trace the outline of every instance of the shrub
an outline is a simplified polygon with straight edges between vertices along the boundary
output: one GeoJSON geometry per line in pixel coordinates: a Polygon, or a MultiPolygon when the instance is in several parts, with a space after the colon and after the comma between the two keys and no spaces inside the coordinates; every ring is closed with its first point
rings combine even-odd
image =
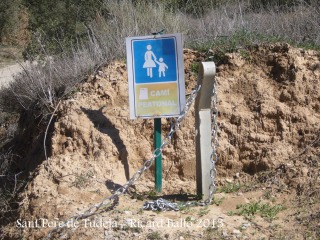
{"type": "Polygon", "coordinates": [[[41,40],[41,44],[45,45],[46,50],[50,55],[59,53],[61,50],[61,46],[64,48],[68,46],[69,48],[76,43],[78,39],[86,38],[85,37],[87,30],[86,25],[94,19],[96,15],[100,10],[101,2],[100,0],[54,0],[56,1],[48,0],[23,0],[23,3],[28,10],[30,15],[29,24],[29,28],[34,34],[25,52],[24,56],[27,57],[30,55],[35,56],[43,53],[42,48],[38,43],[39,37],[41,40]]]}
{"type": "Polygon", "coordinates": [[[14,38],[13,40],[13,35],[18,34],[19,29],[18,28],[20,22],[19,21],[20,16],[21,12],[20,6],[21,4],[21,0],[12,0],[10,1],[6,0],[2,0],[0,3],[0,43],[4,42],[5,43],[15,43],[14,38]]]}
{"type": "Polygon", "coordinates": [[[0,109],[7,111],[19,111],[23,110],[32,111],[37,116],[52,113],[60,99],[73,90],[77,83],[81,82],[88,75],[93,73],[98,66],[109,58],[108,53],[97,41],[94,36],[89,36],[89,41],[84,44],[79,43],[78,45],[72,48],[70,52],[61,54],[53,57],[45,55],[44,59],[40,59],[36,62],[31,64],[22,64],[23,68],[22,72],[15,76],[15,81],[10,83],[8,88],[0,90],[0,109]]]}

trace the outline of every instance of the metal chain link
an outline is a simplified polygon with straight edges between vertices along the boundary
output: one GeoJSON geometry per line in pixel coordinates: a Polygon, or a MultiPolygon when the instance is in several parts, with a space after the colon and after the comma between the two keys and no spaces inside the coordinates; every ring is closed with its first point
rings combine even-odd
{"type": "MultiPolygon", "coordinates": [[[[129,181],[116,190],[111,196],[103,198],[103,200],[98,204],[92,206],[84,212],[73,216],[69,218],[57,227],[51,230],[48,235],[45,239],[50,239],[54,233],[67,226],[71,225],[79,220],[89,217],[95,214],[99,210],[103,208],[111,209],[117,205],[119,201],[119,197],[127,191],[129,187],[133,185],[137,180],[139,180],[143,173],[151,167],[157,157],[161,155],[164,148],[171,143],[171,140],[174,134],[179,128],[181,123],[185,118],[201,87],[201,85],[197,85],[193,90],[190,95],[186,102],[186,105],[182,113],[171,125],[170,130],[166,137],[162,141],[161,146],[153,151],[153,156],[149,160],[145,161],[143,165],[129,180],[129,181]]],[[[158,206],[160,206],[159,209],[169,209],[173,210],[178,209],[173,202],[172,204],[165,200],[158,200],[160,201],[155,201],[158,206]]]]}
{"type": "Polygon", "coordinates": [[[213,194],[214,194],[216,190],[215,179],[217,175],[216,164],[218,160],[218,158],[217,149],[219,145],[218,138],[217,134],[219,129],[217,121],[218,115],[218,110],[217,106],[218,98],[216,83],[215,81],[213,85],[212,106],[211,114],[212,126],[212,139],[211,143],[212,147],[212,151],[210,159],[212,166],[210,173],[211,183],[209,187],[209,196],[207,200],[206,199],[207,204],[211,204],[213,200],[213,194]]]}
{"type": "Polygon", "coordinates": [[[144,211],[145,210],[160,211],[171,211],[171,210],[175,211],[179,211],[179,207],[177,203],[173,203],[167,200],[160,198],[154,201],[145,202],[143,206],[144,211]]]}

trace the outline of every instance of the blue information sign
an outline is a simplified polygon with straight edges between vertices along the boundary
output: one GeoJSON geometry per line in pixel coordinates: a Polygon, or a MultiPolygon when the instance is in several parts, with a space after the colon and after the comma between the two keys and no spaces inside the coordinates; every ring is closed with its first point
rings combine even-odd
{"type": "Polygon", "coordinates": [[[165,82],[176,81],[178,76],[177,61],[176,47],[176,43],[175,39],[171,37],[172,38],[167,38],[143,40],[137,40],[132,42],[133,49],[134,71],[135,83],[165,82]]]}
{"type": "Polygon", "coordinates": [[[130,117],[133,118],[141,117],[146,118],[176,116],[180,114],[185,103],[184,88],[184,77],[183,54],[181,34],[165,34],[167,35],[155,36],[132,37],[126,38],[127,54],[127,65],[129,81],[130,117]]]}

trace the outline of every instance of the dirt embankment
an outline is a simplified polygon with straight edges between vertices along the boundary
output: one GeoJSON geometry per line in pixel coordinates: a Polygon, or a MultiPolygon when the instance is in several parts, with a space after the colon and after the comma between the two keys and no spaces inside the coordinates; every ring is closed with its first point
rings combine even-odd
{"type": "MultiPolygon", "coordinates": [[[[227,55],[224,61],[217,70],[219,121],[219,145],[218,182],[219,186],[229,183],[247,184],[255,179],[260,179],[260,183],[267,183],[271,179],[278,179],[285,188],[285,192],[271,192],[278,195],[276,200],[282,203],[281,198],[296,199],[298,189],[305,189],[305,194],[319,190],[319,162],[320,114],[320,53],[293,48],[286,44],[277,44],[256,47],[227,55]],[[311,167],[311,163],[318,164],[311,167]]],[[[116,61],[102,69],[79,87],[77,92],[60,106],[52,138],[52,155],[49,159],[50,171],[48,172],[42,164],[38,167],[33,179],[21,195],[20,219],[66,219],[75,213],[82,212],[113,192],[116,186],[124,184],[152,153],[153,135],[153,120],[128,120],[128,90],[126,66],[123,62],[116,61]]],[[[120,209],[104,214],[120,222],[128,218],[154,219],[163,218],[178,220],[190,216],[198,224],[188,230],[191,238],[207,238],[207,228],[197,228],[201,219],[224,219],[225,225],[224,232],[216,232],[227,237],[247,236],[247,239],[259,239],[259,237],[270,237],[280,229],[273,230],[267,223],[251,224],[249,230],[240,232],[237,227],[248,220],[238,217],[230,217],[227,213],[238,203],[261,199],[263,192],[259,189],[253,189],[258,192],[241,193],[242,195],[222,195],[226,202],[219,207],[210,205],[205,216],[190,211],[187,216],[182,213],[138,214],[143,202],[124,197],[120,199],[120,209]]],[[[163,194],[195,193],[195,145],[194,110],[192,109],[171,143],[163,152],[163,194]]],[[[91,239],[97,235],[99,239],[108,236],[112,239],[139,237],[144,240],[152,232],[160,231],[163,237],[170,239],[189,239],[180,233],[187,229],[181,227],[174,231],[170,228],[160,229],[149,227],[134,231],[112,228],[86,228],[68,229],[68,234],[74,239],[91,239]]],[[[185,61],[187,94],[196,85],[196,74],[190,70],[198,61],[205,61],[210,53],[203,54],[190,50],[185,50],[185,61]]],[[[23,236],[28,239],[39,239],[50,228],[19,228],[12,226],[7,236],[23,236]]],[[[135,191],[139,193],[153,190],[153,167],[135,185],[135,191]]],[[[292,233],[292,229],[305,229],[303,225],[284,216],[279,223],[281,233],[292,233]],[[289,227],[285,222],[286,218],[290,224],[297,224],[289,227]]],[[[171,119],[162,119],[162,126],[164,134],[168,131],[171,119]]],[[[316,209],[320,206],[316,205],[311,205],[316,209]]]]}

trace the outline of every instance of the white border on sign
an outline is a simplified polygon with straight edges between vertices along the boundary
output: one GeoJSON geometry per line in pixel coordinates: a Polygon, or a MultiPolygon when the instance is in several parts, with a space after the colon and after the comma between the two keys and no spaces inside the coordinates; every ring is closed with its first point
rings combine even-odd
{"type": "Polygon", "coordinates": [[[129,90],[129,97],[130,115],[130,119],[143,118],[148,118],[171,117],[175,117],[179,116],[182,112],[185,105],[185,87],[184,72],[183,49],[183,45],[182,36],[179,32],[175,34],[166,34],[155,36],[153,35],[149,36],[127,37],[126,40],[127,65],[128,78],[129,90]],[[134,69],[133,50],[133,41],[137,40],[160,39],[162,38],[175,38],[176,40],[177,67],[178,73],[178,85],[179,107],[180,113],[175,115],[145,116],[137,116],[135,109],[135,101],[136,103],[135,94],[134,69]]]}

